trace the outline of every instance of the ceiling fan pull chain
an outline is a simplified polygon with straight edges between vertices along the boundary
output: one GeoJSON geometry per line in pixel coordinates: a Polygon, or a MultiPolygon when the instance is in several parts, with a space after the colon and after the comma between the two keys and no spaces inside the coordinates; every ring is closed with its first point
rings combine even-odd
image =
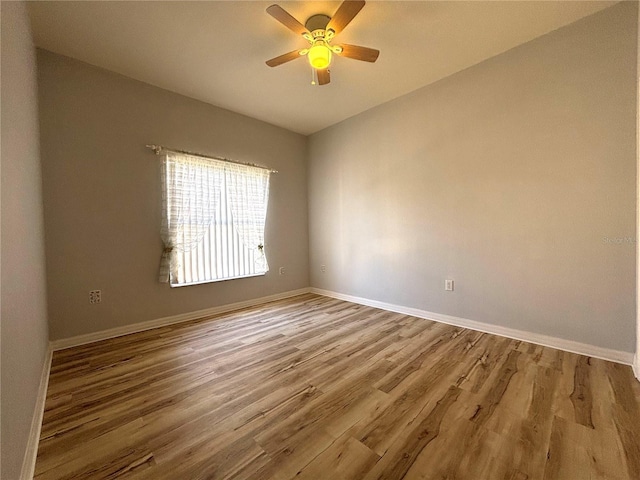
{"type": "Polygon", "coordinates": [[[311,68],[312,76],[311,85],[317,85],[317,71],[315,68],[311,68]]]}

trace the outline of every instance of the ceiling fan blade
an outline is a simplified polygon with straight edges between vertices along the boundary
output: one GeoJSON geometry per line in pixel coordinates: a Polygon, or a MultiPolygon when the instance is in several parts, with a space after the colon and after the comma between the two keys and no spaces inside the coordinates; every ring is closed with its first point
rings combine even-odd
{"type": "Polygon", "coordinates": [[[317,70],[317,74],[318,80],[319,85],[325,85],[329,83],[330,83],[330,74],[328,69],[325,69],[321,70],[317,70]]]}
{"type": "Polygon", "coordinates": [[[345,0],[340,6],[325,28],[334,30],[336,34],[340,33],[353,19],[365,5],[365,0],[360,0],[356,1],[352,0],[345,0]]]}
{"type": "Polygon", "coordinates": [[[301,57],[299,50],[292,51],[266,61],[266,64],[271,67],[274,67],[296,59],[301,57]]]}
{"type": "Polygon", "coordinates": [[[368,62],[375,62],[380,54],[380,51],[375,49],[359,46],[353,45],[343,44],[339,46],[342,47],[342,52],[339,53],[339,55],[345,57],[368,62]]]}
{"type": "Polygon", "coordinates": [[[294,32],[301,35],[305,33],[309,33],[307,29],[297,20],[281,7],[276,4],[269,6],[266,10],[266,12],[281,23],[294,32]]]}

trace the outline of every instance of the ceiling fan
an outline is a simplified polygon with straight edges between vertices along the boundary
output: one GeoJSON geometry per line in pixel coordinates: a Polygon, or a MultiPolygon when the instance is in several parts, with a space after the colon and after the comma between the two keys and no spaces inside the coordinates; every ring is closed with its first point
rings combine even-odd
{"type": "Polygon", "coordinates": [[[309,47],[289,52],[266,61],[267,66],[274,67],[301,57],[306,56],[312,68],[313,77],[312,84],[324,85],[330,83],[330,74],[329,69],[333,53],[345,57],[368,62],[375,62],[380,54],[379,50],[365,47],[345,44],[337,45],[332,45],[331,40],[347,26],[365,5],[365,1],[345,0],[332,17],[321,14],[313,15],[306,21],[304,26],[280,6],[275,4],[267,8],[266,12],[295,33],[301,35],[309,43],[309,47]]]}

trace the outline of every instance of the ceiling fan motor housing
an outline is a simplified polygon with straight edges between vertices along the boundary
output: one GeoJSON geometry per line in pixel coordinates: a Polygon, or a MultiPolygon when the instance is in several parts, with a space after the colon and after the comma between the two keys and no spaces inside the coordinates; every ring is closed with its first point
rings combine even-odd
{"type": "Polygon", "coordinates": [[[306,21],[305,26],[312,34],[316,38],[316,31],[321,30],[323,36],[329,21],[332,19],[328,16],[323,14],[317,14],[312,16],[306,21]]]}

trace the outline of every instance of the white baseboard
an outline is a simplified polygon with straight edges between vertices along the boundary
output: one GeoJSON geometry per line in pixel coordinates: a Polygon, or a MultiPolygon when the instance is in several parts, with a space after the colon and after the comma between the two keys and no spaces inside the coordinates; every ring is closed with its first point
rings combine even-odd
{"type": "MultiPolygon", "coordinates": [[[[536,344],[592,357],[598,358],[628,365],[632,365],[634,361],[633,353],[609,349],[573,341],[545,335],[481,322],[453,316],[426,311],[410,307],[401,306],[315,288],[311,288],[310,291],[317,294],[351,302],[372,307],[404,314],[483,332],[536,344]]],[[[635,363],[634,368],[637,377],[640,371],[640,367],[635,363]]]]}
{"type": "Polygon", "coordinates": [[[165,317],[92,333],[56,340],[50,342],[51,348],[55,351],[108,339],[187,321],[193,320],[204,317],[228,312],[300,295],[311,292],[309,287],[300,289],[271,295],[245,301],[233,303],[192,312],[165,317]]]}
{"type": "Polygon", "coordinates": [[[640,351],[635,354],[633,362],[633,369],[635,377],[640,381],[640,351]]]}
{"type": "Polygon", "coordinates": [[[42,371],[39,388],[32,420],[27,446],[23,460],[20,479],[23,480],[32,480],[34,476],[38,448],[44,411],[53,351],[50,346],[47,351],[45,360],[42,371]]]}

